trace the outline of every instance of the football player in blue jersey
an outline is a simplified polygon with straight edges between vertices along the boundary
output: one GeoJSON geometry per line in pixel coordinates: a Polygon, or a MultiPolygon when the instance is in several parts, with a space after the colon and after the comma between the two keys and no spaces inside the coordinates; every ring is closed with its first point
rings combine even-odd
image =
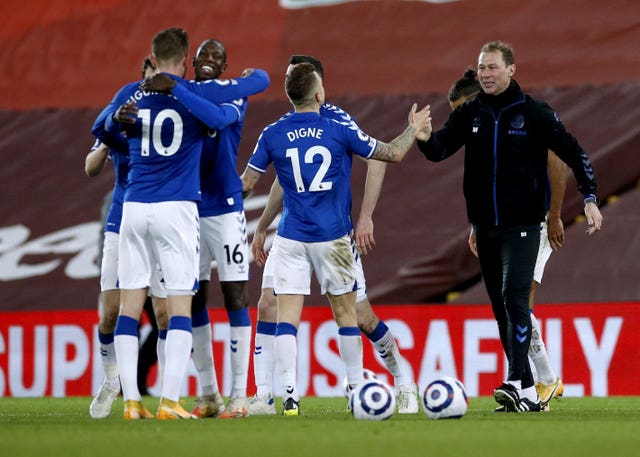
{"type": "MultiPolygon", "coordinates": [[[[276,178],[270,192],[268,201],[257,225],[252,246],[254,258],[260,266],[264,265],[262,291],[258,306],[258,320],[256,328],[254,360],[254,373],[257,391],[255,396],[250,398],[249,409],[251,415],[275,414],[272,383],[275,366],[274,345],[277,309],[275,296],[273,292],[273,263],[264,251],[267,230],[282,209],[282,189],[276,178]]],[[[397,395],[398,412],[402,414],[419,412],[417,388],[408,364],[402,358],[392,333],[383,321],[374,313],[366,293],[366,285],[360,255],[356,254],[356,267],[358,288],[356,298],[356,308],[359,328],[370,340],[385,365],[394,377],[397,395]]],[[[353,234],[357,247],[361,254],[365,254],[375,246],[372,217],[383,182],[387,163],[376,160],[367,160],[367,173],[360,215],[353,234]]],[[[326,103],[320,107],[320,115],[342,122],[347,122],[358,128],[354,118],[337,106],[326,103]]],[[[307,62],[313,64],[319,75],[324,79],[324,70],[322,64],[317,58],[307,55],[292,55],[289,60],[289,70],[298,63],[307,62]]],[[[350,221],[351,203],[351,191],[347,188],[344,201],[350,221]]]]}
{"type": "MultiPolygon", "coordinates": [[[[220,418],[246,417],[248,413],[246,394],[250,348],[251,331],[246,286],[249,276],[249,262],[246,224],[242,196],[242,185],[237,170],[238,146],[243,125],[243,117],[237,122],[222,130],[209,132],[204,142],[201,161],[202,199],[198,206],[200,218],[200,287],[193,299],[193,317],[201,316],[202,342],[196,342],[196,328],[194,324],[194,349],[193,360],[202,359],[203,365],[208,366],[207,360],[213,362],[211,347],[211,335],[207,309],[208,293],[211,275],[211,260],[216,259],[218,276],[230,325],[229,337],[232,384],[230,400],[220,418]]],[[[193,61],[196,82],[217,79],[227,69],[226,50],[221,41],[210,39],[200,45],[193,61]]],[[[218,414],[219,401],[213,403],[205,390],[191,413],[199,417],[210,417],[218,414]]],[[[243,98],[236,101],[243,115],[246,109],[247,99],[243,98]]]]}
{"type": "MultiPolygon", "coordinates": [[[[109,160],[114,164],[115,181],[105,218],[104,234],[100,266],[101,304],[99,316],[98,334],[101,361],[105,377],[103,382],[90,405],[90,414],[92,418],[103,418],[108,416],[113,402],[119,393],[120,389],[114,344],[114,332],[120,301],[120,296],[117,280],[118,246],[124,195],[129,167],[128,146],[124,140],[119,147],[110,148],[98,139],[85,159],[85,172],[89,177],[99,176],[109,160]]],[[[156,72],[148,56],[142,63],[142,79],[149,77],[156,72]]],[[[156,275],[152,294],[155,302],[165,296],[160,284],[158,275],[156,275]]],[[[164,322],[164,330],[159,331],[166,333],[166,322],[164,322]]]]}
{"type": "Polygon", "coordinates": [[[353,387],[363,380],[362,347],[355,306],[356,290],[355,247],[350,236],[351,227],[344,203],[345,188],[350,179],[352,154],[392,162],[399,162],[413,145],[416,133],[430,125],[430,114],[428,106],[417,113],[415,103],[409,114],[410,124],[403,133],[389,143],[384,143],[370,137],[348,123],[341,123],[322,116],[318,113],[325,100],[323,81],[312,64],[305,62],[292,67],[285,78],[285,91],[295,110],[264,129],[242,177],[244,194],[248,194],[272,161],[284,193],[282,216],[272,250],[274,258],[274,290],[277,295],[277,323],[274,343],[280,382],[285,391],[283,413],[287,416],[298,416],[300,409],[300,397],[296,384],[296,338],[304,296],[310,293],[311,272],[314,271],[322,292],[328,296],[338,328],[340,353],[346,369],[348,384],[353,387]]]}
{"type": "Polygon", "coordinates": [[[179,392],[192,348],[191,319],[191,299],[198,285],[199,226],[196,202],[200,200],[199,164],[203,138],[202,120],[209,128],[220,129],[237,121],[240,115],[239,109],[231,104],[217,105],[206,103],[192,91],[208,92],[206,87],[198,87],[183,80],[188,50],[188,39],[185,30],[173,28],[158,32],[152,42],[152,58],[159,72],[164,72],[177,82],[171,96],[161,93],[141,90],[139,82],[130,83],[122,88],[94,124],[93,133],[100,139],[126,132],[129,149],[130,169],[124,200],[119,251],[118,275],[121,291],[121,304],[114,337],[118,369],[125,401],[124,419],[142,419],[150,416],[142,404],[137,385],[138,323],[149,285],[152,271],[156,264],[160,265],[167,293],[167,309],[169,317],[165,354],[165,371],[162,386],[162,396],[156,417],[160,419],[194,418],[179,403],[179,392]],[[184,99],[190,99],[186,107],[184,99]]]}
{"type": "MultiPolygon", "coordinates": [[[[231,101],[241,114],[238,121],[221,130],[208,129],[204,140],[200,168],[202,198],[198,205],[200,220],[200,256],[199,289],[194,296],[192,307],[193,331],[193,349],[192,358],[200,379],[202,394],[196,401],[192,414],[200,418],[218,416],[224,418],[244,417],[248,415],[246,392],[250,351],[251,325],[248,310],[246,287],[249,271],[248,246],[242,196],[242,185],[236,168],[237,154],[247,103],[246,96],[265,90],[270,82],[262,70],[246,69],[242,78],[227,80],[218,78],[227,67],[225,46],[217,39],[207,39],[199,46],[193,61],[196,82],[205,82],[219,88],[220,96],[215,101],[231,101]],[[215,257],[219,278],[230,323],[230,349],[232,381],[231,397],[226,409],[218,390],[211,343],[211,330],[207,308],[208,292],[211,274],[211,262],[215,257]]],[[[172,82],[160,76],[143,86],[151,90],[166,89],[160,81],[172,82]]]]}

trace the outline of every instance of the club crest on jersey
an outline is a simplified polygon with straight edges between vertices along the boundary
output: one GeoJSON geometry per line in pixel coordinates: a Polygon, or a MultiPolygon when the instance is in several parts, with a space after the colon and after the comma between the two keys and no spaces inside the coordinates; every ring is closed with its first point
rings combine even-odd
{"type": "Polygon", "coordinates": [[[512,128],[508,130],[508,134],[513,135],[522,136],[526,136],[527,134],[526,130],[523,130],[525,125],[524,116],[521,114],[516,114],[511,120],[510,125],[512,128]]]}
{"type": "Polygon", "coordinates": [[[524,123],[524,118],[522,114],[516,114],[512,119],[510,124],[512,128],[517,129],[521,129],[524,127],[525,121],[524,123]]]}

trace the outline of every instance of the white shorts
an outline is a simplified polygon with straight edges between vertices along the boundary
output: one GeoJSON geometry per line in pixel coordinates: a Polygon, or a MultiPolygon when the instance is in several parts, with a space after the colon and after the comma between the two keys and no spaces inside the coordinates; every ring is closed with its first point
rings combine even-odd
{"type": "MultiPolygon", "coordinates": [[[[354,265],[357,284],[357,288],[356,303],[359,303],[367,298],[365,277],[361,260],[361,256],[357,253],[354,265]]],[[[270,288],[273,289],[274,269],[274,258],[275,256],[273,250],[272,250],[267,257],[263,270],[262,281],[262,289],[270,288]]],[[[352,238],[351,242],[352,248],[355,249],[355,244],[352,238]]]]}
{"type": "Polygon", "coordinates": [[[351,237],[347,235],[332,241],[312,243],[305,243],[284,238],[276,235],[272,249],[275,254],[273,283],[275,294],[287,294],[306,295],[310,294],[311,273],[314,272],[322,294],[342,295],[353,291],[356,279],[355,264],[355,258],[351,246],[351,237]]]}
{"type": "Polygon", "coordinates": [[[196,288],[198,275],[199,223],[196,203],[191,201],[170,201],[153,203],[124,202],[120,236],[118,275],[121,289],[139,289],[149,287],[151,283],[152,271],[160,265],[167,295],[184,295],[193,294],[196,288]]]}
{"type": "Polygon", "coordinates": [[[543,222],[541,225],[540,239],[540,243],[534,271],[534,281],[541,284],[545,266],[553,251],[550,243],[548,237],[547,227],[547,223],[543,222]]]}
{"type": "Polygon", "coordinates": [[[156,264],[152,271],[149,288],[149,295],[154,297],[163,298],[167,298],[167,290],[164,284],[163,279],[162,272],[160,266],[156,264]]]}
{"type": "Polygon", "coordinates": [[[217,267],[219,281],[223,282],[232,281],[249,281],[249,251],[247,239],[246,218],[243,210],[216,216],[200,218],[200,255],[199,278],[202,282],[210,280],[212,267],[217,267]],[[216,260],[212,265],[212,259],[216,260]]]}
{"type": "MultiPolygon", "coordinates": [[[[115,290],[119,290],[118,275],[118,260],[119,238],[119,233],[108,231],[104,234],[103,252],[100,277],[101,291],[115,290]]],[[[166,298],[166,290],[162,281],[162,273],[158,265],[152,271],[150,283],[150,294],[155,297],[166,298]]]]}
{"type": "Polygon", "coordinates": [[[103,251],[101,265],[100,283],[101,291],[115,290],[118,289],[118,256],[119,234],[111,231],[106,231],[104,234],[103,251]]]}

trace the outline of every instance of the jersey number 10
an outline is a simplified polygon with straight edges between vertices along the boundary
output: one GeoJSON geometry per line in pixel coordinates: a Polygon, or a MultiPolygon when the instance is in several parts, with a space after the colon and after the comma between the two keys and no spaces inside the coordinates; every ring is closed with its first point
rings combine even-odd
{"type": "Polygon", "coordinates": [[[164,109],[159,112],[151,125],[151,109],[139,109],[138,114],[142,121],[141,156],[149,156],[150,152],[150,146],[153,145],[153,149],[160,155],[165,156],[173,156],[178,150],[182,142],[183,134],[183,121],[179,113],[172,109],[164,109]],[[166,120],[170,120],[173,124],[173,136],[169,145],[165,146],[162,142],[162,131],[163,125],[166,120]]]}

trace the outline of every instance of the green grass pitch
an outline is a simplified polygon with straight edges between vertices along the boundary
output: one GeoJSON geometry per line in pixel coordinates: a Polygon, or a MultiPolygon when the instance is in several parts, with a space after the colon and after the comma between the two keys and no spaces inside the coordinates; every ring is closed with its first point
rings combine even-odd
{"type": "MultiPolygon", "coordinates": [[[[494,457],[507,456],[572,457],[599,456],[612,457],[640,455],[640,397],[568,398],[553,401],[549,413],[494,414],[495,401],[489,397],[471,398],[468,413],[460,420],[429,420],[422,411],[413,415],[395,415],[385,422],[355,421],[346,410],[346,400],[342,398],[302,398],[300,417],[260,416],[231,420],[213,419],[186,421],[125,421],[121,418],[122,400],[116,400],[110,418],[93,421],[88,414],[89,398],[67,398],[0,398],[0,455],[27,457],[81,456],[85,457],[192,456],[270,456],[293,457],[316,456],[340,457],[345,456],[473,456],[494,457]]],[[[157,398],[144,398],[144,404],[153,412],[157,406],[157,398]]],[[[185,407],[193,406],[193,398],[186,398],[185,407]]]]}

